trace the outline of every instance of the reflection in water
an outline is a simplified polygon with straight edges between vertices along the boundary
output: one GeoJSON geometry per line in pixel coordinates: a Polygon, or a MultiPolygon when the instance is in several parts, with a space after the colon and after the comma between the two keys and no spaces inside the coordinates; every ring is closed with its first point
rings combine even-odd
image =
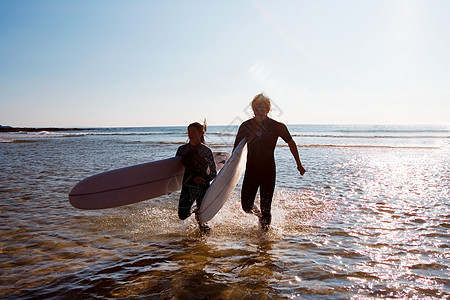
{"type": "MultiPolygon", "coordinates": [[[[169,213],[163,203],[149,207],[144,204],[139,205],[142,209],[126,207],[121,209],[134,211],[116,215],[103,216],[96,222],[103,231],[102,235],[110,236],[121,233],[124,228],[134,225],[134,230],[128,230],[131,239],[138,241],[147,240],[152,255],[148,254],[145,259],[132,259],[139,264],[126,267],[136,270],[135,278],[126,277],[126,285],[117,287],[110,293],[120,297],[143,294],[150,295],[160,295],[164,298],[186,298],[190,297],[227,298],[256,297],[260,299],[271,298],[267,295],[281,294],[291,290],[277,287],[279,282],[287,282],[285,274],[285,264],[278,259],[286,255],[296,256],[289,243],[280,249],[280,240],[285,234],[284,224],[288,224],[287,229],[301,228],[291,224],[286,216],[299,217],[294,214],[288,214],[286,210],[275,208],[276,214],[283,215],[284,219],[273,220],[277,227],[266,233],[260,230],[256,217],[242,213],[238,201],[230,201],[218,215],[211,221],[212,233],[207,235],[200,234],[193,220],[180,221],[176,219],[176,214],[169,213]],[[165,223],[155,216],[170,216],[165,223]],[[146,266],[141,265],[142,260],[148,262],[146,266]],[[159,254],[155,259],[154,254],[159,254]]],[[[122,273],[130,273],[124,270],[123,262],[118,262],[122,267],[114,270],[122,273]]],[[[173,195],[172,201],[175,212],[177,195],[173,195]]],[[[288,235],[295,235],[295,232],[285,230],[288,235]]],[[[299,202],[291,203],[298,208],[299,202]]],[[[284,193],[290,197],[293,193],[284,193]]]]}
{"type": "MultiPolygon", "coordinates": [[[[76,210],[68,204],[67,195],[73,185],[82,178],[109,169],[167,157],[174,154],[179,144],[158,146],[133,135],[124,137],[106,136],[44,140],[27,143],[1,144],[0,165],[0,298],[72,298],[228,299],[247,298],[350,299],[388,297],[441,299],[450,296],[449,251],[450,206],[448,201],[450,173],[448,149],[333,148],[302,148],[301,152],[308,162],[308,174],[301,179],[292,175],[292,160],[287,147],[278,147],[276,153],[278,170],[277,187],[273,205],[273,227],[266,234],[259,229],[257,217],[242,212],[239,201],[239,187],[216,217],[210,221],[212,232],[208,235],[201,235],[192,217],[184,221],[179,221],[176,213],[179,193],[121,208],[96,211],[76,210]]],[[[167,135],[155,137],[151,135],[147,139],[167,139],[167,135]]],[[[184,132],[179,138],[185,140],[184,132]]]]}
{"type": "Polygon", "coordinates": [[[447,265],[438,262],[449,258],[442,253],[442,249],[448,248],[448,227],[443,225],[448,222],[448,205],[441,201],[442,188],[435,164],[441,162],[432,157],[403,155],[406,153],[394,153],[390,152],[377,156],[365,157],[364,161],[356,158],[349,167],[357,171],[353,174],[349,174],[346,179],[356,186],[349,193],[354,196],[359,196],[359,203],[350,198],[346,201],[349,205],[349,211],[343,217],[349,226],[344,231],[353,237],[352,248],[362,257],[360,261],[342,264],[342,269],[345,273],[356,272],[371,275],[353,279],[348,275],[348,279],[354,281],[359,293],[396,297],[415,294],[418,290],[429,295],[444,295],[437,292],[450,282],[441,276],[446,273],[447,265]],[[409,285],[412,280],[416,283],[414,289],[409,285]],[[377,293],[370,293],[375,289],[377,293]]]}

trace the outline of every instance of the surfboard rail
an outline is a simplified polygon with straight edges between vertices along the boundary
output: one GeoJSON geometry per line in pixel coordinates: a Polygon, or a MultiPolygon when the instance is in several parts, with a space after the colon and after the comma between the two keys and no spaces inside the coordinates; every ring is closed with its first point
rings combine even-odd
{"type": "Polygon", "coordinates": [[[223,206],[236,186],[242,175],[245,169],[247,150],[246,140],[244,138],[236,148],[227,162],[221,170],[208,189],[202,201],[202,203],[198,211],[198,217],[200,222],[203,223],[212,219],[223,206]]]}
{"type": "Polygon", "coordinates": [[[184,168],[181,162],[181,156],[118,169],[102,173],[86,178],[75,185],[69,194],[69,200],[73,207],[83,209],[99,209],[110,208],[134,203],[171,193],[180,189],[184,172],[184,168]]]}
{"type": "MultiPolygon", "coordinates": [[[[116,207],[135,203],[165,195],[172,193],[181,189],[184,172],[181,157],[170,158],[122,168],[105,172],[91,176],[77,183],[72,189],[69,194],[69,201],[74,208],[85,209],[103,209],[116,207]]],[[[227,152],[213,152],[214,157],[217,169],[221,169],[231,155],[227,152]]]]}

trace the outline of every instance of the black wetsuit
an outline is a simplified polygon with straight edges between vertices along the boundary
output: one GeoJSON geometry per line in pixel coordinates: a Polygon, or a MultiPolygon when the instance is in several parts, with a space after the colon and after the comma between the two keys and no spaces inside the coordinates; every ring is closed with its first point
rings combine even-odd
{"type": "Polygon", "coordinates": [[[274,155],[274,151],[279,136],[287,143],[291,142],[292,138],[285,124],[283,124],[267,117],[261,124],[254,117],[244,122],[240,127],[235,141],[234,148],[236,148],[240,141],[245,137],[248,145],[248,149],[246,169],[244,177],[241,195],[241,202],[243,210],[248,213],[252,212],[255,199],[258,188],[260,188],[261,210],[262,215],[261,220],[261,225],[266,226],[271,224],[271,204],[274,191],[276,175],[276,169],[274,155]]]}
{"type": "Polygon", "coordinates": [[[203,144],[200,144],[194,147],[188,143],[179,147],[175,156],[181,156],[183,165],[185,168],[183,179],[182,187],[178,209],[178,214],[180,219],[185,220],[191,213],[191,207],[195,200],[197,204],[197,208],[199,208],[212,179],[216,177],[216,169],[213,154],[210,148],[203,144]],[[206,182],[206,184],[198,184],[193,180],[198,176],[202,177],[206,182]]]}

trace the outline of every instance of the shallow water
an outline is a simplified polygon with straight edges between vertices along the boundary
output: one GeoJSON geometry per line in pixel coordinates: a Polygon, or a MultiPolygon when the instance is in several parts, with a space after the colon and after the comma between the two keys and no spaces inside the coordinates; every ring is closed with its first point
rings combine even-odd
{"type": "MultiPolygon", "coordinates": [[[[308,127],[291,127],[308,173],[302,178],[296,172],[288,148],[281,143],[276,150],[277,170],[277,188],[273,204],[273,227],[266,233],[260,231],[256,217],[242,213],[239,202],[240,184],[223,209],[209,222],[212,229],[209,235],[200,234],[192,217],[184,221],[178,220],[176,211],[179,193],[119,208],[94,211],[79,210],[70,206],[67,195],[76,182],[88,176],[111,169],[171,157],[186,139],[184,128],[140,129],[125,129],[119,134],[116,129],[99,129],[96,134],[42,135],[2,135],[0,146],[0,298],[50,298],[243,299],[280,299],[417,298],[444,299],[450,297],[450,200],[450,182],[449,135],[445,128],[403,131],[396,129],[308,127]]],[[[213,128],[208,140],[213,150],[231,150],[230,135],[213,128]]]]}

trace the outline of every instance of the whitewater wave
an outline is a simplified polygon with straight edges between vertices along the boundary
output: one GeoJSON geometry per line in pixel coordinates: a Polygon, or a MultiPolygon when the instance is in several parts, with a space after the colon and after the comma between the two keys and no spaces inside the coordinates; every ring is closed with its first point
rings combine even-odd
{"type": "Polygon", "coordinates": [[[450,135],[340,135],[320,134],[292,134],[293,137],[297,137],[320,138],[360,138],[383,139],[388,138],[397,139],[443,139],[450,138],[450,135]]]}

